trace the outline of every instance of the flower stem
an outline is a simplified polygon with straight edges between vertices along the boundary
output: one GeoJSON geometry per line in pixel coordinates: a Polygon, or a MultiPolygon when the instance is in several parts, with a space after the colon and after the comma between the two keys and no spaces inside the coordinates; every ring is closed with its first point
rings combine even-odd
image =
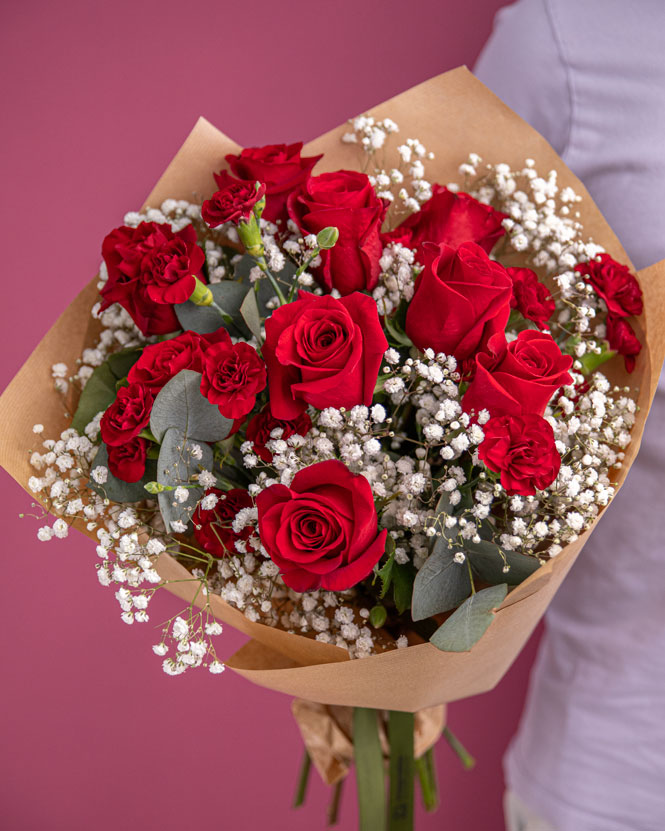
{"type": "Polygon", "coordinates": [[[293,807],[296,808],[302,806],[304,803],[312,764],[310,755],[307,750],[305,750],[300,772],[297,789],[294,800],[293,807]]]}

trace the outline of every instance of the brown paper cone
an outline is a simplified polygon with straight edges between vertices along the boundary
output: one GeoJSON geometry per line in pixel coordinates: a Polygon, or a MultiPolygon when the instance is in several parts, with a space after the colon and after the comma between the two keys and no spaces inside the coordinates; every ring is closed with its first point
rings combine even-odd
{"type": "MultiPolygon", "coordinates": [[[[344,649],[252,622],[214,595],[210,600],[216,616],[253,638],[226,663],[229,668],[263,686],[323,704],[415,711],[489,690],[501,679],[530,635],[588,537],[592,528],[508,595],[481,641],[468,653],[445,653],[426,643],[350,662],[344,649]]],[[[488,161],[521,167],[525,158],[533,158],[542,173],[556,169],[562,186],[570,185],[584,198],[579,207],[586,237],[602,245],[614,258],[629,265],[627,255],[580,181],[569,171],[546,141],[462,67],[430,80],[372,109],[372,114],[395,119],[407,136],[417,136],[437,157],[427,166],[430,179],[444,184],[457,179],[457,166],[473,151],[488,161]]],[[[84,346],[91,344],[95,330],[89,312],[96,295],[94,279],[57,321],[0,398],[0,417],[4,426],[0,462],[25,489],[30,476],[29,451],[37,445],[31,426],[37,420],[45,425],[45,436],[57,436],[69,425],[59,397],[53,391],[50,366],[60,360],[73,367],[84,346]]],[[[639,414],[617,483],[621,485],[637,452],[665,352],[665,260],[639,273],[645,299],[645,312],[635,325],[644,346],[633,375],[625,375],[619,361],[614,361],[613,380],[639,388],[639,414]]],[[[157,207],[165,198],[200,200],[214,192],[212,172],[221,169],[225,153],[238,151],[237,145],[201,118],[145,203],[157,207]]],[[[325,153],[316,171],[358,167],[357,148],[340,142],[344,124],[305,146],[307,153],[325,153]]],[[[162,555],[158,568],[164,579],[177,580],[190,576],[172,557],[162,555]]],[[[196,591],[192,583],[174,583],[168,589],[189,602],[196,591]]]]}

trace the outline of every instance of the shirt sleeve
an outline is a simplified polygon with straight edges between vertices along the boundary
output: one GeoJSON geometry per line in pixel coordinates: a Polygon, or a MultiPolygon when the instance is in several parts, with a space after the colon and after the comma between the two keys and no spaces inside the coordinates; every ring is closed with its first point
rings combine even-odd
{"type": "Polygon", "coordinates": [[[474,74],[510,107],[544,136],[560,156],[564,158],[568,147],[572,120],[570,80],[550,0],[521,0],[500,10],[496,15],[492,33],[474,67],[474,74]]]}

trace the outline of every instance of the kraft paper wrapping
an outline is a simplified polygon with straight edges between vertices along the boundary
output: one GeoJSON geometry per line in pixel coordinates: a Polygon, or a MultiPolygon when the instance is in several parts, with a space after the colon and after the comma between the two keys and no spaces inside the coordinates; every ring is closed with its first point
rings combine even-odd
{"type": "MultiPolygon", "coordinates": [[[[588,538],[589,531],[508,594],[483,638],[467,653],[443,653],[427,642],[352,661],[343,649],[250,621],[215,595],[211,599],[214,615],[253,639],[227,661],[228,668],[262,686],[322,704],[414,711],[490,690],[498,683],[520,651],[588,538]]],[[[586,237],[600,243],[616,260],[630,264],[625,251],[578,179],[568,169],[545,140],[499,100],[464,68],[459,68],[421,84],[369,111],[379,117],[390,117],[401,126],[400,140],[413,135],[437,155],[428,165],[428,179],[445,184],[459,179],[457,167],[473,151],[491,163],[504,162],[519,170],[526,158],[533,158],[541,174],[556,168],[561,186],[571,185],[583,199],[579,206],[586,237]]],[[[50,366],[62,360],[71,367],[95,335],[89,311],[97,296],[94,279],[55,323],[0,398],[0,417],[3,429],[0,463],[26,489],[30,475],[29,454],[40,443],[31,430],[35,420],[45,424],[44,436],[56,437],[69,425],[60,398],[53,390],[50,366]]],[[[639,272],[646,310],[635,326],[644,346],[633,375],[625,375],[620,359],[612,361],[612,381],[639,388],[639,414],[617,483],[621,485],[637,452],[665,352],[665,261],[639,272]]],[[[240,147],[201,118],[145,203],[157,207],[166,198],[202,200],[215,190],[212,172],[222,168],[224,155],[240,147]]],[[[339,141],[348,126],[342,125],[306,145],[306,154],[325,153],[315,172],[359,166],[358,148],[339,141]]],[[[162,556],[157,568],[164,579],[176,580],[188,577],[188,572],[170,556],[162,556]]],[[[188,602],[196,591],[191,583],[176,583],[168,589],[188,602]]]]}

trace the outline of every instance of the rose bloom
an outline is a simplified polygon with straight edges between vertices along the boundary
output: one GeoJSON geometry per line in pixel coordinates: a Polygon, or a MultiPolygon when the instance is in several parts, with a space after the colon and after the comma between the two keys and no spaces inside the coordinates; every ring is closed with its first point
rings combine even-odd
{"type": "Polygon", "coordinates": [[[119,389],[115,400],[106,410],[101,420],[100,429],[102,438],[107,446],[118,446],[134,438],[148,425],[154,399],[151,391],[140,384],[135,383],[119,389]]]}
{"type": "Polygon", "coordinates": [[[215,333],[206,335],[201,335],[191,331],[186,331],[177,337],[146,346],[138,360],[129,371],[128,378],[129,383],[139,383],[151,389],[154,395],[183,368],[203,373],[204,359],[204,352],[210,345],[226,339],[227,334],[224,328],[215,333]]]}
{"type": "Polygon", "coordinates": [[[257,394],[266,387],[266,366],[254,348],[245,342],[232,343],[225,330],[219,341],[206,349],[201,382],[201,393],[212,403],[218,405],[220,412],[229,419],[241,419],[253,409],[257,394]]]}
{"type": "Polygon", "coordinates": [[[342,170],[309,178],[301,189],[292,193],[287,200],[288,214],[304,234],[316,234],[324,228],[332,226],[339,228],[339,239],[333,248],[320,253],[322,264],[315,271],[318,281],[329,290],[335,288],[344,296],[356,291],[370,291],[377,286],[380,270],[379,262],[383,248],[380,237],[380,230],[388,204],[378,198],[367,176],[359,172],[342,170]]]}
{"type": "Polygon", "coordinates": [[[536,489],[543,490],[555,481],[560,468],[561,459],[555,445],[554,433],[549,423],[539,415],[526,414],[519,416],[504,416],[494,417],[483,427],[485,438],[478,448],[478,456],[490,470],[501,474],[501,484],[509,495],[535,495],[536,489]]]}
{"type": "Polygon", "coordinates": [[[103,310],[116,302],[124,307],[145,336],[164,334],[178,330],[180,326],[171,304],[184,302],[191,296],[195,286],[195,276],[199,275],[205,260],[204,251],[198,246],[195,228],[191,224],[176,233],[172,231],[170,225],[144,221],[135,228],[124,226],[115,229],[107,235],[102,244],[102,255],[108,270],[108,279],[101,290],[103,310]]]}
{"type": "MultiPolygon", "coordinates": [[[[285,224],[288,218],[286,202],[289,195],[303,185],[311,175],[311,170],[323,156],[301,157],[302,141],[289,145],[281,144],[243,149],[239,155],[228,154],[225,159],[234,175],[242,180],[265,183],[266,205],[262,215],[267,220],[274,223],[278,220],[285,224]]],[[[215,176],[218,187],[222,187],[224,180],[221,173],[215,176]]]]}
{"type": "Polygon", "coordinates": [[[610,348],[614,350],[624,357],[625,367],[630,374],[634,369],[637,355],[640,353],[642,346],[631,325],[625,320],[610,314],[607,317],[606,325],[607,331],[607,338],[610,348]]]}
{"type": "Polygon", "coordinates": [[[513,283],[513,294],[510,307],[516,309],[525,318],[534,322],[541,329],[549,329],[547,322],[555,310],[555,303],[547,286],[538,280],[537,275],[530,269],[524,268],[508,267],[507,271],[513,283]]]}
{"type": "Polygon", "coordinates": [[[108,446],[108,466],[112,475],[123,481],[131,483],[139,481],[145,473],[147,451],[150,441],[138,436],[117,446],[108,446]]]}
{"type": "Polygon", "coordinates": [[[312,426],[311,419],[305,411],[293,419],[288,420],[275,418],[268,402],[261,411],[250,420],[246,432],[246,439],[252,442],[254,451],[263,461],[269,464],[272,460],[273,454],[265,445],[272,440],[271,433],[278,428],[282,431],[280,437],[284,441],[295,434],[306,436],[312,426]]]}
{"type": "Polygon", "coordinates": [[[280,570],[285,584],[296,591],[303,592],[320,588],[331,591],[341,591],[352,587],[369,575],[385,550],[386,530],[378,531],[378,524],[371,487],[364,476],[351,473],[341,461],[331,460],[314,464],[298,472],[289,487],[279,484],[268,487],[256,497],[261,543],[280,570]]]}
{"type": "Polygon", "coordinates": [[[489,346],[497,350],[491,354],[481,353],[476,356],[476,372],[463,398],[462,404],[465,412],[487,409],[492,416],[506,414],[517,415],[527,413],[542,415],[549,401],[562,385],[573,384],[569,371],[573,361],[572,356],[563,354],[551,335],[533,330],[519,332],[518,338],[507,344],[497,336],[489,346]]]}
{"type": "Polygon", "coordinates": [[[607,254],[603,253],[591,261],[577,264],[574,269],[583,276],[585,280],[593,286],[597,294],[605,301],[609,313],[617,317],[623,317],[641,314],[643,307],[642,292],[636,278],[630,271],[628,267],[617,262],[607,254]]]}
{"type": "Polygon", "coordinates": [[[298,417],[309,404],[319,409],[330,407],[351,407],[357,404],[371,404],[381,362],[388,345],[379,320],[376,304],[371,297],[357,293],[338,299],[328,296],[321,297],[301,290],[297,300],[275,310],[265,323],[266,335],[263,352],[267,367],[271,410],[276,418],[290,420],[298,417]]]}
{"type": "Polygon", "coordinates": [[[214,228],[225,223],[230,222],[237,224],[242,221],[247,222],[250,218],[257,202],[261,200],[265,194],[266,188],[265,184],[260,184],[256,187],[257,182],[247,182],[235,179],[224,170],[215,176],[219,190],[209,199],[204,201],[202,205],[202,217],[209,227],[214,228]]]}
{"type": "Polygon", "coordinates": [[[480,246],[472,242],[461,244],[457,250],[446,244],[435,245],[431,243],[424,243],[425,267],[417,279],[414,296],[407,310],[405,330],[415,345],[422,350],[428,348],[454,356],[458,362],[465,362],[481,350],[485,349],[490,338],[497,333],[503,333],[510,313],[510,302],[512,294],[512,282],[504,267],[490,259],[480,246]]]}
{"type": "Polygon", "coordinates": [[[420,211],[413,213],[391,231],[381,236],[384,244],[395,242],[416,250],[416,256],[419,262],[423,262],[423,243],[431,242],[437,245],[444,243],[455,249],[465,242],[475,242],[489,254],[498,239],[505,233],[502,222],[506,215],[462,192],[456,194],[441,185],[433,184],[433,196],[422,205],[420,211]]]}
{"type": "Polygon", "coordinates": [[[236,554],[235,543],[238,540],[246,540],[251,534],[253,526],[247,526],[239,534],[234,531],[232,525],[237,513],[244,508],[248,508],[253,506],[252,498],[246,490],[236,488],[226,492],[213,488],[205,492],[206,496],[212,494],[216,495],[220,499],[213,510],[204,510],[198,505],[192,517],[195,538],[204,550],[216,557],[236,554]]]}

